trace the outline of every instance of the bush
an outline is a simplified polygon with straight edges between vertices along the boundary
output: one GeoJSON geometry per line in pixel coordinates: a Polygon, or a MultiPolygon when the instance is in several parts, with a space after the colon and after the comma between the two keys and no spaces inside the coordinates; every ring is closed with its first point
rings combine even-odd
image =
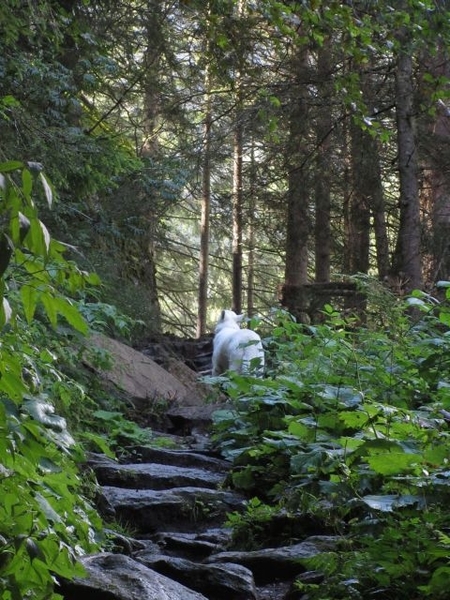
{"type": "Polygon", "coordinates": [[[52,188],[37,166],[33,166],[34,172],[21,163],[11,161],[0,165],[0,222],[3,228],[0,232],[0,325],[2,332],[0,352],[0,473],[2,480],[2,500],[0,508],[0,591],[3,600],[31,597],[38,599],[59,598],[54,591],[55,577],[71,578],[84,572],[76,559],[84,553],[93,551],[99,547],[97,535],[101,528],[100,520],[83,492],[87,491],[83,485],[77,466],[82,454],[67,430],[64,419],[54,413],[54,392],[59,391],[63,402],[73,395],[79,399],[83,392],[74,384],[64,380],[55,365],[56,359],[42,335],[43,321],[56,328],[60,318],[75,332],[87,332],[87,326],[70,297],[85,286],[96,282],[96,278],[83,272],[63,257],[64,246],[51,238],[40,219],[31,193],[36,180],[41,181],[49,205],[53,200],[52,188]]]}
{"type": "MultiPolygon", "coordinates": [[[[234,486],[274,507],[296,513],[299,519],[309,518],[322,525],[317,530],[338,533],[351,542],[351,551],[339,553],[339,559],[323,558],[328,566],[325,570],[320,559],[307,566],[315,569],[319,563],[330,581],[318,588],[303,586],[311,598],[350,598],[349,580],[356,595],[383,593],[383,598],[440,597],[448,583],[447,561],[448,479],[450,396],[450,338],[448,327],[450,293],[447,286],[447,299],[441,303],[419,291],[401,303],[386,293],[377,296],[377,301],[388,305],[369,304],[370,309],[383,315],[383,322],[374,327],[356,327],[353,319],[346,319],[329,307],[325,308],[326,322],[313,326],[297,325],[287,313],[276,314],[272,337],[265,339],[273,369],[269,377],[263,381],[233,375],[227,384],[234,408],[216,414],[214,439],[224,455],[234,462],[231,479],[234,486]],[[422,541],[419,549],[413,539],[422,541]]],[[[244,522],[248,531],[251,513],[244,522]]],[[[258,519],[253,520],[257,530],[261,525],[258,519]]]]}

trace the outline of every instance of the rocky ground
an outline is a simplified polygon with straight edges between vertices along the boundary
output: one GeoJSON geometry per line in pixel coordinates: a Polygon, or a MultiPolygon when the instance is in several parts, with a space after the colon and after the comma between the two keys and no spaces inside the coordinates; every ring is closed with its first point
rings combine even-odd
{"type": "Polygon", "coordinates": [[[211,390],[198,382],[197,375],[182,362],[166,355],[159,365],[143,353],[102,337],[95,340],[96,344],[111,351],[115,355],[116,368],[104,376],[128,395],[137,413],[157,395],[166,399],[168,428],[162,433],[172,440],[175,449],[135,447],[119,462],[101,455],[91,454],[87,465],[95,472],[100,487],[99,507],[105,518],[123,524],[124,530],[134,532],[131,536],[111,534],[111,551],[82,558],[88,577],[69,583],[62,582],[59,591],[66,600],[135,600],[294,600],[302,597],[295,587],[296,578],[315,577],[314,573],[303,573],[298,558],[312,556],[325,549],[333,549],[337,540],[329,536],[312,536],[288,546],[266,548],[248,552],[234,551],[231,545],[231,531],[225,525],[227,512],[244,510],[245,498],[225,485],[229,464],[213,453],[208,442],[208,427],[215,404],[211,404],[211,390]],[[182,373],[178,379],[172,372],[182,373]],[[179,433],[167,433],[170,428],[179,433]]]}

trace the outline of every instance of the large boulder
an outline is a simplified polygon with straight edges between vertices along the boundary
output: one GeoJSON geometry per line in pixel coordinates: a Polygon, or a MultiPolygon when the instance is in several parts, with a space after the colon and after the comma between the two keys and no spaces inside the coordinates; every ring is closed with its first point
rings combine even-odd
{"type": "Polygon", "coordinates": [[[189,394],[189,389],[175,377],[169,373],[150,358],[128,346],[101,334],[95,334],[90,337],[89,342],[91,349],[105,351],[110,355],[112,365],[110,369],[97,369],[89,358],[89,353],[85,353],[85,360],[91,368],[95,369],[103,378],[116,386],[134,401],[137,408],[141,405],[148,406],[150,402],[161,401],[171,403],[178,401],[182,402],[189,394]]]}

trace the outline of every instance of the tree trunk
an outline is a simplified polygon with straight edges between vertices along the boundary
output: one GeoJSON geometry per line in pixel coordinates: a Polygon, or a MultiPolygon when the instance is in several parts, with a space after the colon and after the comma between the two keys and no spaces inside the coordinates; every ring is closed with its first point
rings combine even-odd
{"type": "MultiPolygon", "coordinates": [[[[400,222],[396,248],[393,263],[393,274],[400,278],[404,283],[404,290],[408,292],[415,288],[421,288],[423,284],[420,248],[421,232],[418,178],[418,167],[414,126],[413,93],[413,59],[405,44],[399,52],[396,76],[396,115],[398,135],[398,152],[400,195],[400,222]]],[[[402,42],[402,36],[398,36],[402,42]]]]}
{"type": "MultiPolygon", "coordinates": [[[[235,75],[234,83],[236,92],[235,95],[235,119],[233,145],[233,164],[232,215],[232,309],[239,315],[242,311],[242,303],[243,281],[242,275],[243,263],[243,250],[242,246],[243,242],[243,108],[242,87],[243,57],[239,48],[235,48],[237,53],[235,75]]],[[[238,19],[243,16],[245,0],[238,0],[236,10],[236,14],[238,19]]]]}
{"type": "Polygon", "coordinates": [[[332,129],[332,113],[326,100],[331,97],[332,89],[330,81],[332,66],[331,46],[329,41],[319,50],[318,61],[318,76],[320,93],[325,100],[320,109],[317,122],[317,146],[316,171],[318,175],[315,180],[315,278],[317,282],[328,282],[330,278],[331,232],[330,212],[331,208],[331,194],[330,190],[331,180],[330,174],[331,164],[331,147],[330,137],[332,129]]]}
{"type": "Polygon", "coordinates": [[[248,251],[248,265],[247,288],[247,311],[248,317],[253,317],[255,310],[254,304],[255,258],[255,234],[254,219],[256,204],[255,174],[256,170],[254,146],[252,141],[251,152],[250,177],[250,190],[248,206],[248,222],[247,229],[248,251]]]}
{"type": "Polygon", "coordinates": [[[243,171],[242,167],[243,163],[243,132],[239,117],[241,112],[238,108],[238,118],[235,126],[233,154],[233,178],[232,233],[232,309],[239,315],[242,310],[242,263],[243,215],[243,171]]]}
{"type": "MultiPolygon", "coordinates": [[[[146,44],[144,56],[145,72],[143,95],[143,105],[144,109],[143,122],[143,143],[140,149],[141,157],[154,159],[157,155],[159,150],[158,129],[158,122],[161,110],[160,95],[160,69],[161,57],[163,52],[164,38],[161,26],[160,4],[156,0],[152,0],[145,23],[146,33],[146,44]]],[[[135,240],[127,240],[123,243],[126,247],[129,243],[138,248],[139,257],[140,281],[149,290],[148,297],[148,304],[151,308],[153,322],[159,326],[161,318],[156,279],[155,250],[156,226],[157,220],[154,214],[152,204],[143,201],[141,217],[146,225],[146,234],[135,240]]]]}
{"type": "Polygon", "coordinates": [[[210,88],[211,86],[209,70],[207,65],[205,75],[205,109],[204,128],[203,151],[202,180],[201,216],[200,231],[199,281],[198,296],[198,306],[196,334],[198,338],[206,333],[207,309],[208,287],[209,255],[209,236],[210,214],[211,180],[211,167],[210,163],[211,153],[211,129],[212,121],[210,88]]]}
{"type": "Polygon", "coordinates": [[[348,265],[350,274],[361,273],[367,273],[369,266],[370,220],[370,210],[369,205],[372,192],[368,184],[372,166],[368,160],[365,144],[367,136],[358,124],[352,122],[350,128],[351,159],[352,165],[352,192],[350,197],[348,243],[348,265]]]}
{"type": "Polygon", "coordinates": [[[292,71],[295,83],[292,87],[292,94],[290,104],[289,125],[290,129],[289,138],[286,149],[286,163],[288,172],[287,212],[286,235],[285,281],[285,286],[298,286],[308,282],[308,248],[311,231],[311,224],[309,210],[310,182],[308,158],[304,150],[309,129],[308,118],[308,91],[306,81],[306,76],[308,72],[308,54],[305,48],[298,50],[298,55],[292,60],[292,71]]]}

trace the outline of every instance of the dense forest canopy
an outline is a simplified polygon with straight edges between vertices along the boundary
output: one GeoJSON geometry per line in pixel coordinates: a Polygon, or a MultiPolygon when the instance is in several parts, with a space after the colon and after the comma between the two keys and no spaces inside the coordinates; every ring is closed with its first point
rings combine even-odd
{"type": "Polygon", "coordinates": [[[59,194],[56,209],[45,219],[51,232],[73,245],[81,263],[102,275],[106,297],[121,284],[117,302],[125,311],[144,320],[149,331],[168,330],[186,335],[208,331],[222,305],[263,313],[277,302],[277,287],[338,280],[359,273],[369,273],[406,292],[418,286],[430,289],[437,280],[449,278],[448,254],[447,93],[449,19],[447,2],[290,2],[230,0],[155,2],[4,2],[2,6],[1,107],[2,158],[40,162],[59,194]]]}

